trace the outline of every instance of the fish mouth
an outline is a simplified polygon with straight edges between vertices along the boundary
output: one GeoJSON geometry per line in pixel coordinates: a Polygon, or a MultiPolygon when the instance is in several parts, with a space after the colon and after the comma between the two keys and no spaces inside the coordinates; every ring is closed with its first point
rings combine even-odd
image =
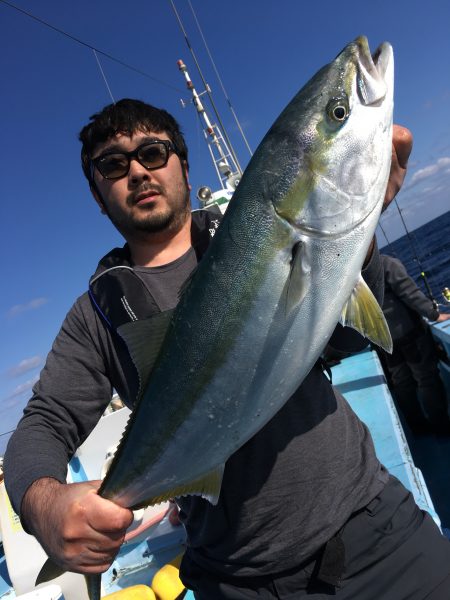
{"type": "Polygon", "coordinates": [[[357,64],[357,86],[361,101],[366,105],[375,105],[382,102],[391,88],[392,90],[393,66],[393,53],[392,46],[386,42],[380,44],[373,54],[371,54],[367,38],[364,36],[360,36],[354,41],[352,45],[357,64]]]}

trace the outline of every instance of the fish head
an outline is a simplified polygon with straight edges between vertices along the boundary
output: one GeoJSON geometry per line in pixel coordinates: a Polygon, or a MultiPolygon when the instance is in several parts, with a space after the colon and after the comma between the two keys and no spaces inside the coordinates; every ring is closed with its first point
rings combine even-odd
{"type": "Polygon", "coordinates": [[[346,46],[334,60],[319,71],[294,98],[272,127],[272,134],[284,140],[281,150],[285,176],[283,193],[272,195],[272,201],[277,214],[307,234],[338,235],[353,229],[375,210],[381,208],[389,174],[392,151],[393,84],[394,74],[392,46],[385,42],[371,55],[367,39],[361,36],[346,46]]]}

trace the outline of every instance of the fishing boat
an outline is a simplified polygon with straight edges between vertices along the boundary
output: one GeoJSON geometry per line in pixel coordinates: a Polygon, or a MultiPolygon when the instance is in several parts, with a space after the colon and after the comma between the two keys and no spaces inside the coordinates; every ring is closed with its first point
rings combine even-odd
{"type": "MultiPolygon", "coordinates": [[[[185,536],[184,530],[177,520],[174,505],[168,502],[137,512],[121,549],[110,568],[102,577],[102,596],[111,600],[142,599],[158,600],[193,599],[193,594],[184,588],[178,576],[178,567],[184,550],[185,536]]],[[[422,470],[415,462],[410,444],[397,411],[380,361],[375,350],[368,349],[338,361],[331,368],[333,382],[371,431],[379,460],[412,492],[420,509],[427,511],[441,528],[440,510],[436,508],[434,495],[430,491],[422,470]]],[[[36,578],[46,559],[45,553],[35,538],[25,532],[7,497],[4,485],[0,482],[0,526],[2,538],[0,549],[0,600],[16,598],[22,600],[88,600],[84,579],[81,575],[66,573],[50,583],[35,586],[36,578]]],[[[242,175],[242,171],[233,151],[219,127],[212,122],[191,80],[184,62],[179,61],[178,66],[192,95],[192,101],[204,125],[204,132],[219,181],[219,188],[214,192],[210,186],[202,186],[197,193],[198,200],[208,209],[224,212],[242,175]]],[[[129,416],[129,410],[121,405],[118,397],[113,397],[110,407],[70,462],[68,469],[68,482],[78,482],[101,478],[105,474],[129,416]]],[[[442,349],[440,367],[450,402],[450,321],[430,325],[433,336],[442,349]]]]}
{"type": "MultiPolygon", "coordinates": [[[[103,596],[115,600],[135,598],[169,600],[194,598],[192,594],[184,589],[178,577],[178,567],[185,543],[184,530],[174,517],[173,507],[169,502],[136,512],[134,521],[127,534],[126,540],[114,562],[102,578],[103,596]]],[[[368,349],[341,360],[331,368],[334,385],[338,388],[358,415],[370,429],[380,461],[412,492],[419,507],[429,513],[441,528],[441,519],[421,469],[415,464],[411,449],[388,387],[384,372],[375,350],[368,349]]],[[[34,588],[35,579],[46,558],[45,553],[36,540],[24,531],[10,504],[3,484],[0,484],[0,520],[3,544],[0,549],[0,599],[41,600],[88,600],[83,576],[67,573],[52,582],[34,588]]],[[[128,408],[117,408],[120,403],[114,397],[112,405],[70,462],[68,472],[68,482],[78,482],[103,477],[129,415],[128,408]]],[[[430,325],[434,337],[446,352],[441,354],[440,368],[450,401],[450,321],[430,325]]],[[[444,471],[438,463],[437,467],[444,480],[444,471]]],[[[436,451],[431,455],[436,463],[436,451]]],[[[434,438],[428,442],[437,444],[434,438]]]]}

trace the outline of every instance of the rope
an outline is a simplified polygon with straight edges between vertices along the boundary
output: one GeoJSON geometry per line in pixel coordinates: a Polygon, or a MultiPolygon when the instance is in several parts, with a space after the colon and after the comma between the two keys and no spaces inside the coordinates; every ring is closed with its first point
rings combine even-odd
{"type": "Polygon", "coordinates": [[[95,57],[102,76],[108,91],[114,105],[116,103],[114,98],[103,70],[99,59],[97,53],[95,49],[92,49],[95,57]]]}
{"type": "Polygon", "coordinates": [[[192,13],[201,37],[211,62],[217,78],[219,82],[229,107],[232,114],[251,157],[253,154],[245,135],[237,116],[232,105],[216,66],[206,41],[199,23],[190,0],[187,0],[192,13]]]}
{"type": "Polygon", "coordinates": [[[36,21],[41,24],[67,37],[73,41],[98,53],[121,65],[122,66],[152,80],[152,81],[179,93],[183,93],[183,90],[154,77],[143,71],[119,59],[108,53],[103,51],[56,27],[27,11],[5,0],[0,0],[4,4],[36,21]]]}
{"type": "Polygon", "coordinates": [[[205,89],[218,122],[231,154],[239,172],[242,174],[242,169],[236,154],[222,122],[206,81],[201,70],[195,54],[187,36],[187,34],[180,17],[177,11],[173,0],[169,0],[179,25],[196,66],[203,83],[205,89]]]}

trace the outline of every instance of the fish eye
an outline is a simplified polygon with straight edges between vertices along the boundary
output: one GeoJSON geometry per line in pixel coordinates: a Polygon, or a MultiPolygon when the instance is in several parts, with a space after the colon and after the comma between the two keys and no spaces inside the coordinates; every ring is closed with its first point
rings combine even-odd
{"type": "Polygon", "coordinates": [[[331,120],[340,123],[344,122],[348,118],[349,114],[349,107],[348,102],[346,98],[333,98],[328,104],[327,109],[327,113],[331,120]]]}

